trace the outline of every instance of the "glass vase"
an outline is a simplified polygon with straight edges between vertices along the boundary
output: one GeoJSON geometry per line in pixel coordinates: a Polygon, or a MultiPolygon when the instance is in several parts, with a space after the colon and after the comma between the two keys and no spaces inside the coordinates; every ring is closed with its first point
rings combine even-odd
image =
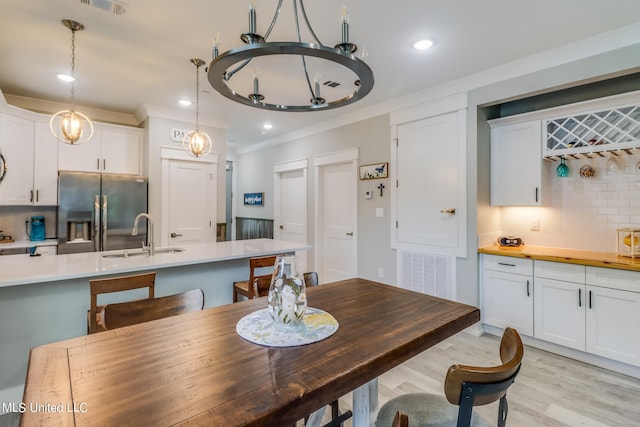
{"type": "Polygon", "coordinates": [[[268,310],[274,322],[280,325],[296,325],[301,321],[305,313],[307,305],[306,294],[306,288],[302,271],[300,271],[299,265],[296,257],[292,255],[280,255],[276,259],[268,295],[268,310]]]}

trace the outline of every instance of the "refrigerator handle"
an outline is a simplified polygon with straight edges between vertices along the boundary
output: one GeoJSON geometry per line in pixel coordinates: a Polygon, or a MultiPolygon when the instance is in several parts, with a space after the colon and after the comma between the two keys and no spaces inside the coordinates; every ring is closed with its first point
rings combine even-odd
{"type": "Polygon", "coordinates": [[[100,216],[100,196],[95,194],[94,203],[93,227],[94,225],[93,234],[94,251],[98,251],[100,250],[99,246],[100,226],[99,220],[100,216]]]}
{"type": "Polygon", "coordinates": [[[101,220],[102,218],[102,234],[101,243],[102,247],[101,250],[105,250],[107,247],[107,219],[108,203],[107,196],[103,195],[102,215],[101,220]]]}

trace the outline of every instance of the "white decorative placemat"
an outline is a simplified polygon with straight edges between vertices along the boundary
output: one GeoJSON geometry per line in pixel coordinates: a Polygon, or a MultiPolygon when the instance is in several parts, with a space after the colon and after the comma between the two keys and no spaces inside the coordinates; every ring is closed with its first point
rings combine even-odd
{"type": "Polygon", "coordinates": [[[336,332],[339,326],[337,321],[331,314],[319,309],[307,307],[303,320],[294,326],[276,324],[271,317],[267,308],[248,314],[238,321],[236,328],[237,333],[244,339],[257,344],[273,347],[287,347],[304,345],[320,341],[330,336],[336,332]]]}

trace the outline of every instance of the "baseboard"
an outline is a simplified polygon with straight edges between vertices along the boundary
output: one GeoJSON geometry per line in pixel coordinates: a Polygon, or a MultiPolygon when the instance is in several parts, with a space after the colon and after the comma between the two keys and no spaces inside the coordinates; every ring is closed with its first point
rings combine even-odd
{"type": "MultiPolygon", "coordinates": [[[[599,356],[540,340],[532,337],[520,335],[524,344],[552,353],[582,362],[635,378],[640,379],[640,367],[638,367],[599,356]]],[[[482,325],[485,332],[494,335],[502,337],[503,329],[494,327],[487,325],[482,325]]]]}
{"type": "Polygon", "coordinates": [[[17,404],[21,402],[23,397],[24,385],[21,385],[14,387],[0,390],[0,414],[4,414],[10,412],[12,407],[16,407],[12,404],[17,404]]]}

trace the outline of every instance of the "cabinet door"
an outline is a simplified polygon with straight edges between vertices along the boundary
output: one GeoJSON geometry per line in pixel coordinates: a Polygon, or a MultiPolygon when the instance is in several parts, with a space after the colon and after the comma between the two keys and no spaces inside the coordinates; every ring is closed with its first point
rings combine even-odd
{"type": "Polygon", "coordinates": [[[482,283],[483,291],[482,323],[501,328],[512,327],[518,330],[520,334],[532,336],[534,332],[533,309],[533,281],[531,276],[525,276],[484,269],[482,283]]]}
{"type": "Polygon", "coordinates": [[[491,128],[491,206],[541,206],[542,163],[541,148],[541,120],[491,128]]]}
{"type": "Polygon", "coordinates": [[[9,205],[31,205],[33,197],[33,167],[34,145],[34,122],[2,113],[0,117],[0,152],[5,159],[7,172],[4,179],[0,184],[0,204],[9,205]]]}
{"type": "Polygon", "coordinates": [[[101,145],[100,131],[97,128],[97,124],[94,124],[94,134],[91,140],[85,143],[78,145],[72,145],[59,142],[58,147],[59,160],[58,165],[60,170],[71,171],[98,172],[102,172],[101,145]]]}
{"type": "Polygon", "coordinates": [[[50,130],[48,123],[38,123],[35,124],[34,155],[34,165],[33,188],[35,193],[34,202],[35,205],[57,205],[57,187],[58,165],[58,147],[59,143],[50,130]]]}
{"type": "Polygon", "coordinates": [[[640,293],[591,286],[587,286],[587,306],[586,321],[587,325],[586,348],[588,352],[637,366],[640,366],[640,310],[640,293]]]}
{"type": "Polygon", "coordinates": [[[585,315],[586,297],[585,288],[583,284],[540,278],[536,276],[534,298],[535,337],[546,341],[585,351],[585,315]]]}
{"type": "Polygon", "coordinates": [[[140,175],[140,160],[141,136],[137,129],[103,129],[101,134],[102,150],[102,166],[102,172],[140,175]]]}

